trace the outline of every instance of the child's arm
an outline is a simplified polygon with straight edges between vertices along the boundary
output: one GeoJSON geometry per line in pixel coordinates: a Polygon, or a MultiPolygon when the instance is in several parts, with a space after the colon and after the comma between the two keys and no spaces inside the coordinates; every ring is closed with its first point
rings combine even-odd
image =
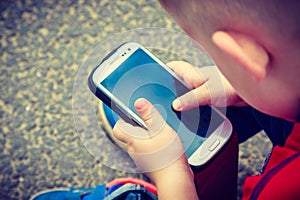
{"type": "Polygon", "coordinates": [[[167,200],[172,199],[185,199],[194,200],[198,199],[198,198],[194,183],[194,178],[193,173],[190,168],[184,155],[182,158],[178,159],[175,163],[161,170],[156,171],[152,172],[147,176],[153,177],[155,183],[157,187],[158,193],[158,198],[167,200]]]}
{"type": "Polygon", "coordinates": [[[118,121],[113,129],[115,137],[127,144],[128,152],[138,167],[149,176],[149,177],[157,186],[159,199],[198,199],[194,183],[193,174],[186,159],[184,148],[176,132],[166,124],[162,117],[150,102],[144,99],[139,99],[135,104],[136,109],[147,126],[148,130],[138,127],[133,126],[121,120],[118,121]]]}

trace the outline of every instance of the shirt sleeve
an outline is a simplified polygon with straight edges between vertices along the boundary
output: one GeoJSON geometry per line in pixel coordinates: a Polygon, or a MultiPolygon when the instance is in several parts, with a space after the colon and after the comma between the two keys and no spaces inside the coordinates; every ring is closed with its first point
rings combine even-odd
{"type": "Polygon", "coordinates": [[[270,116],[259,111],[249,106],[241,107],[235,107],[231,106],[233,107],[228,107],[226,111],[226,115],[229,119],[233,126],[233,130],[238,134],[239,142],[240,144],[257,133],[264,130],[270,139],[273,145],[277,145],[284,146],[286,139],[291,133],[293,127],[293,123],[286,120],[270,116]]]}

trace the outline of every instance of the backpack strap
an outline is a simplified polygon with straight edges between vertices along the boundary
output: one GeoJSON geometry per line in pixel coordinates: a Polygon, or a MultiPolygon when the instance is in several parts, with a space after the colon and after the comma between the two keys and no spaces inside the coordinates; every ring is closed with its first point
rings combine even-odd
{"type": "Polygon", "coordinates": [[[267,185],[271,178],[283,168],[293,161],[297,158],[300,157],[300,152],[298,152],[293,155],[289,157],[283,161],[275,167],[273,168],[269,171],[265,175],[256,186],[253,191],[252,196],[251,194],[250,200],[256,200],[259,196],[262,191],[266,185],[267,185]]]}
{"type": "Polygon", "coordinates": [[[157,195],[157,191],[156,186],[151,183],[145,181],[140,179],[130,177],[127,177],[123,178],[117,178],[112,181],[108,183],[107,184],[107,188],[109,188],[116,184],[120,184],[122,185],[127,183],[136,184],[143,186],[149,191],[156,195],[157,195]]]}

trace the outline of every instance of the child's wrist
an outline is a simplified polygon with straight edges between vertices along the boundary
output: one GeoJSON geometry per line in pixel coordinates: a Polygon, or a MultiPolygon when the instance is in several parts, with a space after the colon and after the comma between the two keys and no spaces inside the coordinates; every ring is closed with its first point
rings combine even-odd
{"type": "Polygon", "coordinates": [[[191,181],[193,181],[194,175],[193,177],[193,173],[189,165],[185,156],[183,156],[170,165],[162,169],[148,173],[149,178],[157,185],[158,184],[161,182],[165,182],[165,180],[170,181],[168,180],[175,179],[188,179],[191,181]]]}
{"type": "Polygon", "coordinates": [[[158,191],[158,195],[159,199],[198,199],[196,189],[194,183],[194,176],[192,171],[187,161],[185,162],[179,162],[175,161],[177,162],[163,169],[153,173],[156,173],[153,179],[158,191]],[[173,194],[169,194],[170,188],[174,188],[177,192],[173,191],[173,194]]]}

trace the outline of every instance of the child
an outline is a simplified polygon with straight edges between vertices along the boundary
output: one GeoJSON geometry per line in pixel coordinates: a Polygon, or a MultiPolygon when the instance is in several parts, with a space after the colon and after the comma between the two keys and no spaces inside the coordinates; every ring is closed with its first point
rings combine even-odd
{"type": "MultiPolygon", "coordinates": [[[[176,20],[186,33],[203,46],[215,61],[219,69],[225,77],[223,81],[226,88],[226,95],[227,105],[251,106],[248,117],[257,126],[267,127],[266,132],[275,146],[262,174],[247,178],[244,184],[243,195],[244,199],[295,199],[300,197],[300,126],[299,122],[300,110],[300,60],[298,55],[300,47],[300,19],[298,15],[300,8],[300,1],[277,1],[273,2],[246,0],[221,1],[213,0],[209,1],[193,0],[159,0],[168,13],[176,20]]],[[[159,199],[197,199],[197,193],[193,180],[193,174],[184,155],[178,153],[177,159],[169,164],[157,166],[162,159],[156,161],[154,156],[149,156],[145,159],[141,155],[152,154],[157,149],[162,149],[169,144],[162,141],[177,141],[175,132],[167,124],[162,123],[158,113],[146,99],[140,99],[134,104],[137,110],[147,125],[150,132],[156,123],[161,124],[161,128],[156,130],[154,135],[147,139],[142,139],[131,136],[130,131],[124,129],[124,122],[118,122],[114,129],[115,137],[128,144],[128,150],[139,167],[145,170],[157,187],[159,199]]],[[[179,111],[189,109],[198,105],[211,104],[218,106],[225,106],[217,103],[207,90],[206,86],[210,79],[202,80],[198,73],[191,73],[192,68],[187,63],[175,62],[169,66],[190,85],[194,93],[198,98],[198,102],[191,101],[190,94],[184,95],[173,102],[173,108],[179,111]]],[[[182,144],[174,142],[171,146],[174,151],[178,149],[182,150],[182,144]]],[[[160,158],[167,157],[166,153],[161,153],[160,158]]]]}

